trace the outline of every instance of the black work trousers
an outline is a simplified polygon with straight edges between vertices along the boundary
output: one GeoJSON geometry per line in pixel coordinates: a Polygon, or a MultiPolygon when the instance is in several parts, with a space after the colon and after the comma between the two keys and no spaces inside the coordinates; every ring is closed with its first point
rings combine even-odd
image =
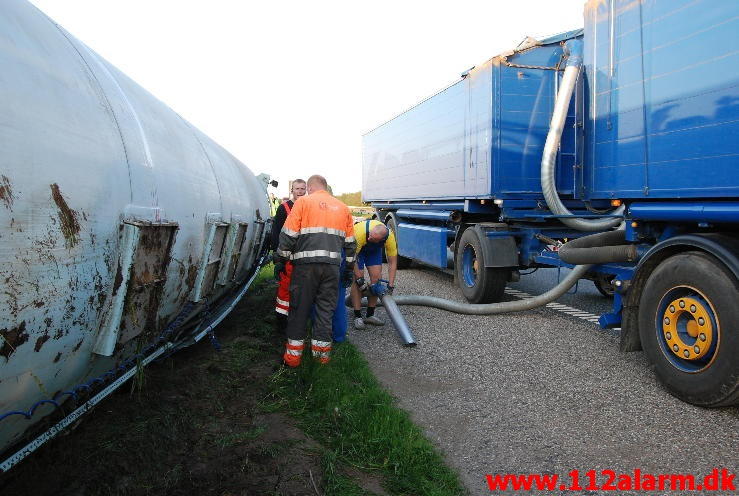
{"type": "Polygon", "coordinates": [[[306,324],[314,304],[316,310],[313,324],[312,339],[322,341],[332,342],[332,319],[336,304],[336,300],[339,281],[339,265],[320,263],[294,264],[289,288],[290,298],[290,306],[286,331],[287,339],[300,340],[305,339],[306,324]]]}

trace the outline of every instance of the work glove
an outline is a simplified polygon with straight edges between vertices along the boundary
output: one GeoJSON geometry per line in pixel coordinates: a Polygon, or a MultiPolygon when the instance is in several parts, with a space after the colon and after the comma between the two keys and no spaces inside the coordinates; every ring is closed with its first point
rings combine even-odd
{"type": "Polygon", "coordinates": [[[395,286],[392,286],[388,285],[387,287],[386,294],[392,296],[395,288],[395,286]]]}
{"type": "Polygon", "coordinates": [[[279,282],[281,278],[281,274],[286,272],[286,265],[284,261],[274,262],[274,279],[279,282]]]}
{"type": "Polygon", "coordinates": [[[280,282],[280,274],[286,272],[286,259],[273,251],[272,258],[274,265],[274,279],[280,282]]]}
{"type": "Polygon", "coordinates": [[[381,296],[385,294],[387,290],[387,287],[383,282],[379,281],[378,282],[369,286],[369,290],[372,295],[377,296],[381,296]]]}
{"type": "Polygon", "coordinates": [[[351,286],[353,279],[353,269],[349,268],[346,268],[343,272],[341,276],[341,284],[343,288],[348,288],[351,286]]]}
{"type": "Polygon", "coordinates": [[[367,289],[368,285],[364,278],[360,277],[355,280],[355,283],[358,287],[360,292],[362,292],[367,289]]]}

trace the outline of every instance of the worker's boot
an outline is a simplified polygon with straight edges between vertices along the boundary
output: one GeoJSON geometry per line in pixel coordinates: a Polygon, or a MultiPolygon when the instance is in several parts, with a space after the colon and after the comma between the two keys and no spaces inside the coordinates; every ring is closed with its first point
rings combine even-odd
{"type": "Polygon", "coordinates": [[[373,315],[369,317],[366,317],[363,319],[365,324],[368,324],[376,326],[382,326],[386,323],[377,317],[377,316],[373,315]]]}

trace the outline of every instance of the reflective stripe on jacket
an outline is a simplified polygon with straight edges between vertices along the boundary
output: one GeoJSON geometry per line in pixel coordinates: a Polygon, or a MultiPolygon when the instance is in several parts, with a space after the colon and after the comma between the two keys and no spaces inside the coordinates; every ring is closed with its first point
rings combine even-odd
{"type": "Polygon", "coordinates": [[[332,196],[326,191],[318,191],[309,195],[303,196],[296,201],[280,233],[277,254],[293,261],[294,264],[315,263],[327,263],[340,265],[342,257],[342,248],[345,252],[346,260],[349,264],[354,263],[356,243],[351,213],[346,205],[332,196]]]}

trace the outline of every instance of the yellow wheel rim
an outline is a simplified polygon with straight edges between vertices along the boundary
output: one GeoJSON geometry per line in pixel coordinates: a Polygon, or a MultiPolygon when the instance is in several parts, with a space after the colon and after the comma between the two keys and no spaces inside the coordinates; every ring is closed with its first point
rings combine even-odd
{"type": "Polygon", "coordinates": [[[670,302],[665,309],[662,319],[662,329],[667,347],[675,356],[685,360],[697,360],[708,354],[714,339],[714,326],[709,316],[710,312],[702,302],[690,297],[681,297],[670,302]],[[691,343],[686,343],[680,334],[686,334],[695,341],[691,343]]]}

